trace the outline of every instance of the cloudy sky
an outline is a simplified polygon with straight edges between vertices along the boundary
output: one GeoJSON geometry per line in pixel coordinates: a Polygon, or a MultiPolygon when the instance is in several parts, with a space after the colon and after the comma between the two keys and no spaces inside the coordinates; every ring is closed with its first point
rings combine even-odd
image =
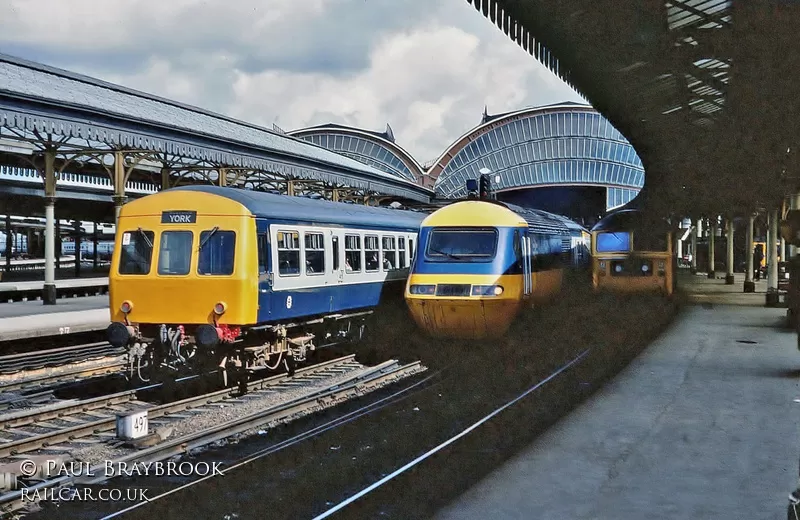
{"type": "Polygon", "coordinates": [[[515,44],[463,0],[107,0],[1,0],[0,5],[0,52],[46,63],[268,126],[274,123],[286,130],[332,122],[381,131],[390,122],[398,142],[421,162],[433,159],[450,143],[478,123],[485,104],[491,113],[568,100],[581,101],[579,96],[515,44]]]}

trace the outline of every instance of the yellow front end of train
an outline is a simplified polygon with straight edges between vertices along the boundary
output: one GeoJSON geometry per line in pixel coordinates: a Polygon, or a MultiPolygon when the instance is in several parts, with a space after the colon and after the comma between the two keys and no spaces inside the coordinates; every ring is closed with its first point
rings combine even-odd
{"type": "Polygon", "coordinates": [[[518,275],[422,275],[411,275],[406,294],[406,300],[413,318],[418,326],[432,336],[468,339],[475,339],[505,334],[522,305],[522,277],[518,275]],[[415,293],[409,292],[413,286],[415,293]]]}
{"type": "Polygon", "coordinates": [[[405,298],[412,317],[420,328],[433,337],[471,339],[503,336],[523,306],[533,302],[544,302],[561,289],[562,273],[555,264],[546,263],[550,255],[539,255],[538,263],[531,251],[541,245],[528,236],[528,222],[504,206],[489,202],[473,200],[456,203],[438,210],[428,217],[421,225],[419,245],[406,287],[405,298]]]}
{"type": "Polygon", "coordinates": [[[122,207],[118,223],[109,282],[111,317],[113,322],[121,322],[137,328],[162,324],[236,326],[255,323],[257,314],[257,253],[255,218],[244,206],[230,199],[202,192],[176,190],[164,192],[133,201],[122,207]]]}
{"type": "Polygon", "coordinates": [[[594,289],[623,293],[660,292],[666,295],[672,295],[676,287],[676,273],[677,263],[673,248],[673,236],[668,227],[658,219],[646,221],[640,211],[627,209],[611,213],[597,224],[592,231],[592,281],[594,289]]]}

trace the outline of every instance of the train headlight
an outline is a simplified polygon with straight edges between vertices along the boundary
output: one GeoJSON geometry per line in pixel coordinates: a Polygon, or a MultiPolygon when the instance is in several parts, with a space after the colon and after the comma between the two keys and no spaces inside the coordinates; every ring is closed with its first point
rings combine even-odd
{"type": "Polygon", "coordinates": [[[473,285],[471,293],[474,296],[499,296],[503,294],[504,290],[503,286],[497,285],[473,285]]]}
{"type": "Polygon", "coordinates": [[[641,269],[643,273],[647,273],[649,270],[649,266],[647,264],[643,264],[641,267],[641,269]]]}
{"type": "Polygon", "coordinates": [[[120,307],[120,311],[125,314],[127,314],[131,312],[133,308],[133,305],[131,301],[126,300],[122,303],[120,307]]]}
{"type": "Polygon", "coordinates": [[[226,311],[227,307],[226,303],[222,301],[221,301],[214,305],[214,313],[218,315],[222,315],[226,311]]]}
{"type": "Polygon", "coordinates": [[[425,295],[435,295],[436,285],[415,285],[410,285],[409,290],[410,294],[425,295]]]}

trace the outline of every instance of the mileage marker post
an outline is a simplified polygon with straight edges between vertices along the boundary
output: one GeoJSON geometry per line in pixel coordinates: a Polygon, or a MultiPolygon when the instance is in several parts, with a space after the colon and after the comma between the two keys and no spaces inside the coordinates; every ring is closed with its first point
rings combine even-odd
{"type": "Polygon", "coordinates": [[[147,409],[139,409],[117,414],[116,419],[116,435],[118,439],[129,441],[140,439],[146,436],[149,431],[147,409]]]}

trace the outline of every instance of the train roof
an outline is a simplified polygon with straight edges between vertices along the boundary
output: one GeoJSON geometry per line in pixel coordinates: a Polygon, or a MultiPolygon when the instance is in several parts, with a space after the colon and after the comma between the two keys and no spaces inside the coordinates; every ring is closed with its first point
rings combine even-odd
{"type": "Polygon", "coordinates": [[[237,188],[206,185],[194,185],[174,188],[169,191],[197,191],[227,198],[241,204],[258,217],[280,220],[292,220],[353,226],[362,226],[366,224],[377,227],[386,228],[417,229],[427,214],[410,211],[375,207],[299,197],[281,195],[237,188]]]}
{"type": "Polygon", "coordinates": [[[514,206],[509,204],[508,207],[520,215],[528,222],[529,226],[541,232],[547,232],[563,234],[565,231],[569,233],[579,233],[587,230],[584,227],[569,219],[563,216],[547,212],[543,210],[514,206]]]}
{"type": "Polygon", "coordinates": [[[595,224],[591,231],[607,231],[611,232],[618,231],[627,231],[639,229],[647,229],[648,231],[663,230],[665,233],[670,230],[670,225],[662,219],[656,218],[655,219],[649,218],[639,209],[619,209],[608,214],[595,224]]]}
{"type": "Polygon", "coordinates": [[[474,199],[455,202],[436,210],[422,222],[422,226],[467,226],[471,227],[490,226],[524,226],[525,222],[520,216],[503,205],[483,200],[474,199]]]}
{"type": "Polygon", "coordinates": [[[452,203],[437,210],[421,224],[425,226],[479,226],[483,225],[502,226],[518,226],[526,224],[536,232],[547,234],[567,234],[571,232],[586,231],[583,227],[565,217],[553,214],[542,210],[526,208],[493,200],[469,199],[452,203]]]}

